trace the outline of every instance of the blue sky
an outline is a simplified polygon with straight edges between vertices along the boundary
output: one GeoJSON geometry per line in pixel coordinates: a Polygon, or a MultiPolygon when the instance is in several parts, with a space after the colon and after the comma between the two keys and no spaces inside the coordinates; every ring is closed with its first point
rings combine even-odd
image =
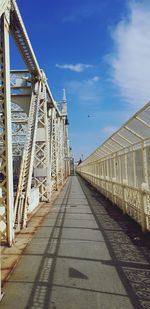
{"type": "MultiPolygon", "coordinates": [[[[17,0],[27,31],[40,66],[45,72],[53,95],[56,101],[60,101],[62,97],[62,88],[66,89],[68,103],[70,139],[71,144],[76,161],[83,155],[83,159],[88,155],[128,119],[132,114],[149,101],[150,96],[150,4],[148,0],[139,0],[135,1],[125,0],[50,0],[43,0],[41,5],[41,1],[34,0],[30,1],[17,0]]],[[[24,67],[19,54],[11,39],[11,68],[15,69],[24,67]]]]}

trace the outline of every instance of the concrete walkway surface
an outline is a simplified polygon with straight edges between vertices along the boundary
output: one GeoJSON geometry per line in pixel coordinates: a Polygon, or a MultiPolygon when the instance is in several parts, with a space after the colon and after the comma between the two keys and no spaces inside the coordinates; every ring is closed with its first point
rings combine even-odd
{"type": "Polygon", "coordinates": [[[146,243],[144,251],[135,244],[135,246],[127,234],[124,223],[128,218],[122,219],[122,226],[116,220],[118,210],[119,216],[123,216],[118,209],[113,208],[114,219],[109,212],[112,206],[102,197],[88,186],[82,179],[71,176],[55,202],[52,208],[36,232],[33,239],[24,252],[16,268],[5,287],[5,295],[0,305],[0,308],[6,309],[20,309],[29,308],[36,309],[40,308],[57,309],[116,309],[149,308],[150,303],[148,280],[150,273],[148,258],[149,256],[149,250],[146,243]],[[142,279],[143,289],[139,288],[142,279]],[[145,289],[147,294],[143,294],[145,289]],[[128,256],[126,253],[127,246],[128,256]],[[135,281],[135,285],[131,284],[135,281]]]}

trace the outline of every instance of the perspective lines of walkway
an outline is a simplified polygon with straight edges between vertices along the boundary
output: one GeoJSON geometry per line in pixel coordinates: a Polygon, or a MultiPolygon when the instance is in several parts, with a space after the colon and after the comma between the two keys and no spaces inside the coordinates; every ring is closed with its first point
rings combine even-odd
{"type": "MultiPolygon", "coordinates": [[[[149,267],[149,250],[146,245],[141,247],[132,241],[127,232],[131,223],[118,209],[114,207],[100,195],[95,193],[85,182],[72,175],[59,196],[51,210],[37,231],[32,241],[27,247],[22,257],[9,281],[5,287],[5,295],[1,303],[1,308],[11,308],[18,309],[31,308],[36,309],[40,308],[61,309],[111,309],[150,308],[149,287],[150,270],[149,267]]],[[[138,228],[134,227],[137,234],[135,241],[139,240],[141,235],[138,228]]],[[[133,236],[133,231],[130,230],[133,236]]]]}

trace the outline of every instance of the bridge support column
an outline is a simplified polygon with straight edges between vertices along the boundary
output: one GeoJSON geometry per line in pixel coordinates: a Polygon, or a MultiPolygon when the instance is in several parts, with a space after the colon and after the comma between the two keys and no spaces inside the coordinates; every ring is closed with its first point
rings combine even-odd
{"type": "Polygon", "coordinates": [[[51,177],[52,187],[52,191],[58,190],[58,118],[56,114],[56,111],[53,107],[51,110],[51,127],[50,146],[51,164],[51,177]]]}
{"type": "Polygon", "coordinates": [[[40,99],[38,117],[38,123],[36,141],[35,151],[34,170],[34,174],[35,186],[39,188],[40,200],[43,201],[50,201],[50,183],[51,179],[50,172],[50,152],[48,128],[49,124],[48,125],[47,104],[47,99],[46,88],[44,84],[43,83],[40,99]]]}
{"type": "Polygon", "coordinates": [[[1,242],[5,242],[11,246],[14,237],[13,228],[13,183],[12,160],[12,140],[11,117],[11,111],[10,88],[10,74],[9,51],[9,17],[4,13],[0,19],[0,120],[1,124],[0,141],[0,149],[1,153],[0,162],[1,169],[0,170],[1,175],[0,176],[0,232],[1,242]]]}
{"type": "Polygon", "coordinates": [[[65,162],[65,178],[67,178],[70,174],[70,150],[69,146],[68,131],[68,124],[66,124],[66,120],[68,119],[65,119],[64,122],[63,127],[64,125],[63,133],[64,131],[64,154],[66,159],[65,162]]]}

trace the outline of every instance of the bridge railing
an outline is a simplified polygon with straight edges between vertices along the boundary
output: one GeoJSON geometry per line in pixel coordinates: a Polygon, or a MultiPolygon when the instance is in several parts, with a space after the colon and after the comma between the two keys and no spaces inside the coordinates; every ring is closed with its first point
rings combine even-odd
{"type": "Polygon", "coordinates": [[[86,159],[77,167],[77,172],[116,205],[123,210],[122,211],[130,216],[141,225],[143,231],[150,231],[150,103],[148,103],[130,119],[117,131],[101,145],[86,159]]]}

